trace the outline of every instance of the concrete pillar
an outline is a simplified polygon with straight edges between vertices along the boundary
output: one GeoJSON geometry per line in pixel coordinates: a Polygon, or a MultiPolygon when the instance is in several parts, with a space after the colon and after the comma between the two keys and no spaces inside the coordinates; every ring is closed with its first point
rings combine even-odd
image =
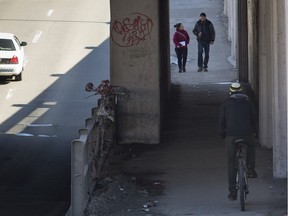
{"type": "Polygon", "coordinates": [[[242,1],[238,1],[237,9],[238,15],[238,53],[237,64],[239,81],[242,82],[248,82],[248,31],[248,27],[247,6],[247,0],[240,0],[242,1]]]}
{"type": "MultiPolygon", "coordinates": [[[[288,52],[288,19],[288,0],[286,0],[285,3],[285,21],[286,27],[285,25],[286,33],[286,40],[285,38],[286,44],[286,69],[285,67],[286,75],[286,96],[287,94],[286,103],[286,152],[286,162],[287,162],[288,158],[287,159],[288,149],[288,138],[287,140],[288,132],[288,87],[287,89],[288,81],[288,77],[287,79],[288,73],[288,64],[287,60],[288,52]]],[[[286,179],[287,177],[288,169],[287,165],[288,167],[287,163],[286,164],[286,179]]]]}
{"type": "Polygon", "coordinates": [[[272,134],[271,136],[272,126],[271,124],[272,120],[272,113],[271,109],[272,99],[271,89],[269,80],[271,80],[271,74],[273,74],[268,71],[272,71],[271,64],[271,58],[269,50],[271,50],[271,38],[269,33],[271,26],[271,21],[269,17],[271,17],[270,11],[268,10],[270,1],[260,1],[259,6],[259,84],[259,134],[259,140],[262,146],[269,147],[267,148],[272,148],[272,134]]]}
{"type": "Polygon", "coordinates": [[[228,41],[232,42],[231,43],[231,54],[228,58],[228,61],[233,65],[236,70],[237,67],[236,63],[237,57],[237,47],[238,41],[237,33],[238,35],[237,26],[237,1],[235,0],[224,0],[224,15],[227,16],[228,20],[228,41]]]}
{"type": "MultiPolygon", "coordinates": [[[[286,69],[285,67],[286,75],[286,94],[288,98],[288,87],[287,89],[288,81],[288,77],[287,79],[288,73],[288,64],[287,60],[288,52],[288,20],[288,13],[287,15],[288,9],[288,0],[286,0],[285,3],[285,21],[286,27],[285,25],[286,33],[286,40],[285,38],[286,44],[286,69]]],[[[288,103],[288,99],[286,99],[286,110],[287,108],[286,117],[286,161],[287,163],[288,157],[287,159],[288,149],[288,138],[287,140],[288,132],[288,103]]],[[[286,178],[287,178],[288,168],[286,163],[286,178]]]]}
{"type": "Polygon", "coordinates": [[[259,11],[259,75],[259,92],[260,142],[263,146],[269,147],[273,147],[273,173],[275,177],[287,177],[287,23],[283,22],[287,19],[287,1],[283,0],[273,1],[267,0],[265,1],[259,1],[260,10],[259,11]]]}
{"type": "Polygon", "coordinates": [[[128,89],[130,96],[127,102],[123,103],[119,103],[118,116],[118,139],[120,143],[131,143],[135,142],[146,143],[159,143],[160,137],[160,78],[159,65],[160,55],[159,46],[160,42],[159,31],[159,4],[157,0],[110,0],[111,10],[111,43],[110,47],[111,51],[111,81],[112,85],[122,86],[128,89]]]}
{"type": "Polygon", "coordinates": [[[257,0],[248,0],[247,2],[248,28],[248,79],[250,84],[256,95],[258,95],[258,82],[259,73],[258,75],[259,70],[258,65],[259,65],[258,60],[258,46],[259,48],[258,39],[259,37],[257,29],[258,25],[258,18],[257,18],[259,6],[259,1],[257,0]]]}
{"type": "Polygon", "coordinates": [[[273,172],[275,177],[287,177],[287,39],[287,32],[286,23],[282,21],[287,19],[287,11],[284,10],[287,8],[287,1],[283,0],[279,0],[274,2],[273,8],[275,20],[273,27],[274,27],[273,32],[275,50],[274,55],[275,60],[274,65],[273,87],[274,111],[274,131],[273,154],[273,172]]]}

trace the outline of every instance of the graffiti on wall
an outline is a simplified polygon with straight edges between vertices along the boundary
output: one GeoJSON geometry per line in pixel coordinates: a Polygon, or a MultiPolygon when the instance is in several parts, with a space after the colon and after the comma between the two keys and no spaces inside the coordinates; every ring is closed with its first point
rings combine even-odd
{"type": "Polygon", "coordinates": [[[152,19],[145,15],[138,13],[132,13],[127,17],[122,20],[123,21],[115,20],[112,24],[111,29],[111,33],[112,41],[119,46],[123,47],[127,47],[136,46],[142,42],[148,39],[152,39],[150,34],[152,30],[153,24],[153,23],[152,19]]]}

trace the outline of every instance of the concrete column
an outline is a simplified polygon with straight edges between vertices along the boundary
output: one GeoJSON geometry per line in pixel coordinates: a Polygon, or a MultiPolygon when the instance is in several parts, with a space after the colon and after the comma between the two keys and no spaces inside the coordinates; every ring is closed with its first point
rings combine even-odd
{"type": "Polygon", "coordinates": [[[287,11],[285,11],[287,1],[283,0],[273,1],[273,10],[275,19],[273,27],[274,27],[273,31],[274,44],[275,48],[274,57],[275,61],[274,62],[273,90],[274,108],[274,131],[273,154],[273,172],[275,177],[287,177],[287,39],[287,32],[286,23],[282,21],[287,19],[287,11]]]}
{"type": "Polygon", "coordinates": [[[233,65],[236,70],[237,67],[236,63],[237,55],[237,33],[238,35],[237,28],[237,4],[236,0],[224,0],[224,15],[227,16],[228,20],[228,33],[227,31],[228,37],[228,41],[232,42],[231,43],[231,54],[228,58],[228,61],[233,65]]]}
{"type": "Polygon", "coordinates": [[[260,143],[264,146],[269,147],[273,147],[273,173],[275,177],[287,177],[287,23],[283,22],[287,19],[287,1],[283,0],[275,1],[265,0],[267,1],[259,1],[260,10],[259,17],[259,49],[260,53],[259,58],[259,93],[260,123],[260,143]]]}
{"type": "Polygon", "coordinates": [[[159,60],[160,56],[159,47],[159,4],[157,0],[110,0],[111,10],[111,43],[110,47],[111,51],[111,83],[114,85],[122,86],[128,89],[130,93],[130,97],[126,103],[119,103],[118,116],[118,139],[120,143],[131,143],[135,142],[148,143],[159,143],[160,137],[160,84],[159,60]]]}
{"type": "Polygon", "coordinates": [[[238,15],[237,10],[237,2],[236,0],[232,0],[232,6],[231,4],[232,10],[232,17],[233,17],[231,25],[232,25],[231,32],[232,32],[231,37],[231,56],[235,63],[234,66],[235,70],[237,67],[237,63],[236,65],[237,59],[236,61],[237,57],[238,43],[237,44],[238,38],[238,26],[237,19],[238,15]]]}
{"type": "Polygon", "coordinates": [[[238,6],[237,10],[238,14],[238,52],[237,65],[238,71],[239,81],[244,82],[248,82],[248,33],[248,27],[247,6],[247,0],[240,0],[242,1],[238,1],[238,6]]]}
{"type": "MultiPolygon", "coordinates": [[[[288,0],[286,0],[285,3],[285,21],[286,27],[285,25],[286,32],[286,40],[285,38],[286,44],[286,69],[285,67],[286,75],[286,97],[287,95],[286,102],[286,135],[286,161],[287,163],[288,145],[288,138],[287,140],[288,132],[288,87],[287,89],[288,81],[288,64],[287,60],[288,52],[288,19],[288,0]]],[[[286,162],[286,177],[287,179],[288,168],[286,162]]]]}
{"type": "Polygon", "coordinates": [[[258,82],[259,73],[258,75],[259,70],[258,65],[259,65],[258,60],[258,48],[259,46],[258,41],[258,37],[259,37],[257,29],[258,25],[258,17],[257,19],[259,1],[257,0],[248,0],[247,3],[248,3],[247,8],[248,14],[248,73],[248,79],[251,86],[254,91],[255,94],[258,95],[258,82]]]}
{"type": "Polygon", "coordinates": [[[271,86],[272,74],[272,67],[271,63],[272,59],[271,52],[272,47],[271,29],[272,23],[271,18],[271,14],[269,8],[271,8],[271,0],[267,0],[265,1],[260,1],[259,6],[259,84],[259,129],[260,135],[259,140],[262,146],[269,147],[267,148],[272,148],[273,145],[272,140],[272,112],[271,108],[272,102],[272,90],[271,86]]]}
{"type": "MultiPolygon", "coordinates": [[[[287,89],[288,81],[288,61],[287,63],[288,55],[288,22],[288,0],[285,0],[285,21],[286,27],[285,25],[286,33],[286,40],[285,38],[286,44],[286,69],[285,67],[286,75],[286,97],[287,95],[286,102],[286,152],[286,162],[287,162],[288,158],[287,159],[288,149],[288,138],[287,140],[288,132],[288,87],[287,89]]],[[[287,163],[286,164],[286,179],[287,177],[288,169],[287,165],[288,167],[287,163]]]]}

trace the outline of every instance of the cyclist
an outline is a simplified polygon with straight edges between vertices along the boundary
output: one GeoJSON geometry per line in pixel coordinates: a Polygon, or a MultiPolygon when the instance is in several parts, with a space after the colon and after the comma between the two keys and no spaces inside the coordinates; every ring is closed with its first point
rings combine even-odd
{"type": "Polygon", "coordinates": [[[236,147],[234,143],[235,139],[241,138],[245,140],[247,144],[247,156],[248,178],[256,178],[257,174],[255,170],[255,146],[254,137],[257,133],[257,120],[256,113],[254,108],[250,102],[248,96],[242,92],[242,85],[239,83],[232,83],[230,86],[230,92],[228,98],[224,102],[221,107],[219,119],[219,123],[221,132],[221,137],[226,139],[226,144],[228,156],[228,179],[229,189],[228,200],[237,200],[236,179],[237,174],[235,157],[236,153],[236,147]]]}

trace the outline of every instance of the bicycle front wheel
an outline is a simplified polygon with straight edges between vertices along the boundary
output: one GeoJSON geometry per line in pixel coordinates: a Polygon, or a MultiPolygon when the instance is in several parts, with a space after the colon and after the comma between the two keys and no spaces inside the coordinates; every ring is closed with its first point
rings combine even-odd
{"type": "Polygon", "coordinates": [[[243,164],[240,159],[238,162],[238,175],[239,185],[240,199],[241,211],[245,211],[245,194],[246,196],[245,186],[244,169],[243,164]]]}

